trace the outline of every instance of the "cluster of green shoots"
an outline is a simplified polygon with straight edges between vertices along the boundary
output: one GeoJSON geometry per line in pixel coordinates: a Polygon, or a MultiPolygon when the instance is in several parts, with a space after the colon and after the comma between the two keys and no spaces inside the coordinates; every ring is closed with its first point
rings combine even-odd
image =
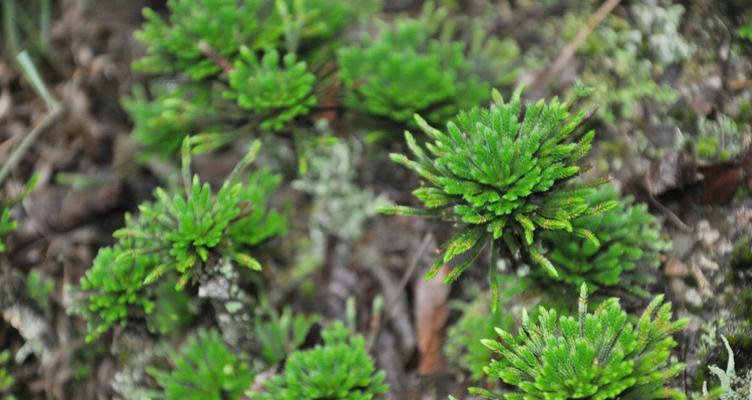
{"type": "Polygon", "coordinates": [[[142,73],[160,76],[149,84],[150,97],[144,89],[135,89],[133,97],[124,99],[123,104],[134,121],[134,134],[147,151],[168,156],[175,152],[186,135],[197,135],[213,145],[228,143],[237,137],[249,134],[259,128],[265,131],[277,131],[306,116],[318,102],[316,93],[330,84],[320,55],[330,52],[331,39],[360,13],[360,7],[336,0],[297,1],[279,0],[172,0],[167,3],[170,14],[166,20],[149,8],[143,10],[146,22],[135,37],[146,46],[146,56],[134,63],[134,68],[142,73]]]}
{"type": "Polygon", "coordinates": [[[146,46],[146,56],[134,63],[135,70],[155,76],[147,89],[135,87],[132,97],[123,99],[123,105],[134,121],[134,135],[148,153],[170,155],[177,151],[185,135],[197,136],[210,148],[259,131],[289,131],[301,126],[317,107],[332,107],[340,87],[344,87],[344,108],[409,124],[413,113],[422,112],[432,121],[443,122],[462,109],[477,105],[488,99],[489,87],[480,78],[474,65],[464,59],[469,49],[462,42],[450,40],[439,32],[447,13],[429,3],[419,18],[401,18],[393,24],[381,24],[378,36],[337,47],[336,35],[355,22],[373,6],[370,1],[351,3],[334,0],[299,1],[281,0],[172,0],[167,3],[170,14],[166,20],[149,8],[144,11],[146,22],[135,37],[146,46]],[[337,66],[327,61],[336,55],[337,66]]]}
{"type": "MultiPolygon", "coordinates": [[[[484,340],[486,347],[502,356],[481,369],[491,380],[498,379],[517,390],[503,395],[477,387],[473,392],[489,398],[524,399],[564,399],[575,398],[616,399],[681,398],[680,394],[666,386],[685,366],[670,359],[670,351],[676,344],[671,336],[686,325],[686,321],[671,322],[670,304],[663,304],[661,295],[650,304],[635,326],[631,324],[615,298],[606,301],[592,314],[587,313],[586,297],[589,290],[620,285],[647,296],[640,286],[658,264],[660,251],[666,248],[657,224],[644,205],[634,205],[631,197],[621,199],[615,186],[603,185],[604,179],[588,182],[579,177],[583,168],[577,163],[589,151],[594,131],[579,131],[588,116],[585,112],[570,113],[570,104],[553,101],[522,104],[520,89],[507,102],[495,91],[489,108],[475,108],[461,113],[447,124],[445,132],[433,127],[417,114],[414,120],[429,139],[422,147],[409,131],[404,135],[414,158],[392,153],[391,159],[418,173],[423,183],[413,193],[424,207],[390,206],[381,208],[386,213],[440,218],[460,228],[445,244],[426,278],[433,278],[445,264],[453,267],[444,280],[454,282],[488,247],[491,255],[489,278],[494,296],[492,311],[496,313],[501,294],[496,260],[500,255],[535,266],[529,277],[543,287],[555,282],[582,288],[578,319],[557,316],[557,310],[542,308],[537,326],[524,314],[522,330],[517,338],[496,327],[501,341],[484,340]]],[[[484,355],[475,345],[454,340],[455,354],[465,359],[461,363],[478,377],[480,360],[484,355]]],[[[478,320],[463,319],[457,329],[487,330],[489,326],[478,320]]]]}
{"type": "Polygon", "coordinates": [[[365,37],[359,45],[341,48],[337,53],[342,81],[349,90],[346,94],[345,103],[350,107],[405,123],[411,122],[414,113],[420,113],[431,122],[444,122],[461,110],[481,103],[487,99],[490,88],[480,80],[472,65],[465,58],[465,43],[439,38],[438,31],[446,15],[440,11],[436,12],[428,6],[421,19],[399,18],[391,24],[380,24],[378,37],[365,37]]]}
{"type": "Polygon", "coordinates": [[[663,296],[658,296],[649,304],[639,319],[633,325],[615,298],[605,301],[591,314],[587,308],[587,286],[582,284],[577,317],[559,316],[555,310],[541,309],[537,324],[525,315],[518,336],[497,328],[498,340],[487,339],[482,342],[500,358],[491,361],[485,370],[489,376],[499,379],[516,389],[502,396],[477,387],[473,392],[487,398],[512,400],[589,398],[594,399],[655,399],[682,398],[682,394],[668,387],[668,383],[686,367],[670,359],[670,350],[677,345],[672,335],[687,324],[688,320],[672,321],[670,303],[663,303],[663,296]]]}
{"type": "Polygon", "coordinates": [[[587,197],[588,204],[593,207],[604,202],[616,202],[615,206],[599,214],[582,216],[573,221],[573,227],[590,231],[599,241],[598,245],[584,238],[573,236],[562,230],[544,232],[541,239],[543,248],[548,249],[547,256],[559,273],[558,277],[552,278],[538,272],[533,273],[535,279],[545,284],[552,279],[566,283],[575,289],[585,283],[592,292],[600,287],[621,286],[640,294],[647,295],[641,287],[654,280],[654,273],[660,262],[660,253],[668,247],[668,243],[662,239],[658,222],[648,211],[646,204],[634,204],[631,197],[620,198],[618,189],[612,185],[603,185],[587,197]]]}
{"type": "Polygon", "coordinates": [[[10,357],[10,351],[5,350],[0,353],[0,397],[4,400],[13,400],[16,398],[11,395],[6,395],[6,394],[14,384],[14,379],[5,367],[5,364],[9,361],[10,357]]]}
{"type": "MultiPolygon", "coordinates": [[[[593,290],[603,287],[622,285],[644,295],[640,287],[652,274],[643,267],[658,267],[660,252],[669,246],[661,237],[657,221],[648,213],[646,205],[634,205],[631,197],[620,198],[617,188],[600,179],[588,182],[578,178],[584,168],[577,163],[589,151],[595,131],[579,131],[589,115],[582,111],[572,114],[569,104],[556,101],[523,104],[519,89],[507,103],[494,91],[494,102],[487,108],[477,108],[461,113],[446,125],[446,132],[432,127],[419,116],[415,116],[417,124],[430,140],[423,148],[409,131],[405,135],[413,160],[401,154],[392,154],[391,159],[413,170],[423,178],[422,186],[412,192],[424,207],[390,206],[382,207],[382,212],[440,218],[460,228],[442,247],[442,253],[428,273],[430,279],[445,263],[453,266],[445,281],[452,282],[472,265],[485,248],[490,247],[494,258],[501,252],[538,267],[530,275],[542,285],[551,280],[578,287],[584,282],[593,290]]],[[[496,265],[492,263],[489,272],[492,284],[497,281],[496,265]]]]}
{"type": "Polygon", "coordinates": [[[284,373],[275,376],[266,382],[264,386],[265,392],[253,398],[261,400],[331,399],[366,400],[374,399],[388,390],[388,385],[384,383],[384,373],[377,370],[372,360],[366,351],[364,338],[360,336],[353,337],[347,328],[341,322],[337,322],[322,332],[324,344],[313,348],[293,353],[286,361],[284,373]]]}
{"type": "Polygon", "coordinates": [[[293,351],[287,356],[283,372],[265,381],[260,390],[250,390],[255,375],[248,365],[230,351],[217,331],[200,331],[195,337],[191,337],[179,351],[170,350],[168,357],[171,368],[166,370],[151,366],[148,371],[163,389],[166,400],[237,400],[244,397],[259,400],[336,399],[347,400],[371,400],[387,391],[389,386],[384,383],[384,373],[376,370],[373,360],[367,354],[363,337],[353,336],[341,322],[337,322],[322,331],[324,343],[310,349],[293,351]]]}
{"type": "Polygon", "coordinates": [[[13,208],[18,204],[33,190],[36,185],[38,177],[33,175],[22,191],[18,195],[5,199],[0,200],[0,253],[5,252],[8,248],[6,241],[7,236],[17,229],[17,223],[12,217],[11,212],[13,208]]]}
{"type": "Polygon", "coordinates": [[[93,265],[81,282],[82,289],[89,292],[88,305],[84,314],[89,321],[89,341],[105,332],[114,324],[139,315],[151,314],[154,306],[153,294],[156,284],[172,277],[177,279],[176,288],[181,288],[210,272],[220,259],[230,259],[234,264],[253,270],[261,270],[260,262],[249,253],[248,249],[274,236],[282,234],[286,231],[286,219],[280,214],[265,207],[274,188],[279,184],[280,178],[264,170],[255,171],[242,179],[242,172],[255,158],[260,148],[260,142],[256,141],[216,193],[196,176],[190,176],[190,139],[185,139],[183,147],[183,187],[172,195],[160,187],[155,190],[155,201],[141,204],[137,216],[126,215],[126,226],[113,233],[116,243],[99,251],[93,265]]]}
{"type": "Polygon", "coordinates": [[[391,159],[418,173],[424,180],[423,185],[412,193],[424,204],[422,209],[403,206],[384,207],[382,211],[388,213],[437,217],[462,227],[443,247],[442,255],[428,273],[431,278],[444,264],[456,262],[445,280],[449,282],[456,280],[473,263],[489,243],[498,243],[513,254],[523,251],[525,257],[554,277],[560,276],[558,270],[546,256],[540,242],[543,231],[560,230],[584,239],[597,247],[600,241],[587,226],[579,226],[574,222],[581,217],[600,214],[616,206],[616,201],[606,200],[593,204],[587,198],[602,181],[587,184],[572,180],[583,170],[577,163],[590,149],[594,131],[580,132],[579,127],[586,121],[585,111],[571,114],[568,105],[559,101],[529,103],[523,108],[521,90],[517,90],[507,103],[497,91],[493,93],[493,102],[488,108],[475,108],[462,112],[446,125],[446,132],[433,127],[419,116],[415,116],[416,122],[429,139],[424,150],[409,131],[404,134],[414,159],[398,154],[392,154],[391,159]],[[465,257],[456,263],[459,255],[465,257]]]}
{"type": "Polygon", "coordinates": [[[0,239],[0,254],[6,250],[7,246],[5,243],[5,237],[10,233],[16,229],[16,222],[11,218],[10,213],[10,208],[3,207],[0,210],[0,239]]]}

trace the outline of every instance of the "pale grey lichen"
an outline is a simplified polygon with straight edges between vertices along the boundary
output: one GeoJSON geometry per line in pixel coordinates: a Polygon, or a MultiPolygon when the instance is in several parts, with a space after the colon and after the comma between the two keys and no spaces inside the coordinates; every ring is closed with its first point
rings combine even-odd
{"type": "MultiPolygon", "coordinates": [[[[725,371],[715,365],[709,366],[709,371],[719,379],[722,392],[719,397],[720,400],[752,400],[752,371],[748,371],[745,376],[739,376],[736,371],[733,351],[726,337],[722,335],[721,338],[729,357],[725,371]]],[[[703,382],[703,396],[708,396],[707,382],[703,382]]]]}
{"type": "Polygon", "coordinates": [[[666,65],[685,60],[691,56],[695,50],[694,46],[685,39],[679,31],[681,19],[686,9],[680,4],[664,4],[658,0],[647,0],[631,5],[630,10],[652,53],[654,60],[666,65]]]}
{"type": "Polygon", "coordinates": [[[222,258],[216,265],[209,269],[205,275],[201,278],[198,290],[198,297],[209,301],[214,310],[216,320],[225,343],[234,350],[258,348],[257,342],[254,338],[252,323],[252,298],[245,290],[238,285],[239,279],[239,272],[233,265],[232,259],[222,258]]]}
{"type": "Polygon", "coordinates": [[[334,142],[317,146],[312,150],[308,159],[308,171],[292,183],[293,188],[309,194],[313,197],[310,213],[311,236],[316,237],[327,234],[333,235],[346,242],[352,242],[361,236],[364,221],[375,215],[377,207],[388,202],[385,198],[357,185],[357,168],[363,153],[362,144],[356,140],[338,140],[334,142]]]}

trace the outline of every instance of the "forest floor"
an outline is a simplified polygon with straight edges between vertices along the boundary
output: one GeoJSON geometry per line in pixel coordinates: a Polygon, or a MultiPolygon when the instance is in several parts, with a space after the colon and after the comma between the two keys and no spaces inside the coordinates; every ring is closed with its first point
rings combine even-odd
{"type": "MultiPolygon", "coordinates": [[[[587,25],[595,10],[585,12],[573,1],[546,2],[498,1],[495,34],[515,41],[520,55],[508,65],[517,71],[512,85],[526,82],[530,99],[560,94],[576,80],[600,81],[624,89],[622,98],[603,100],[613,116],[604,115],[593,123],[598,135],[589,161],[592,176],[611,175],[622,190],[649,204],[651,213],[661,221],[663,236],[671,241],[649,291],[673,302],[676,315],[690,318],[689,327],[678,335],[677,358],[688,365],[678,385],[688,392],[699,390],[708,364],[725,365],[726,354],[718,337],[722,333],[731,339],[738,370],[752,369],[752,151],[750,147],[752,115],[752,42],[740,40],[735,34],[743,7],[685,0],[678,34],[688,51],[668,49],[661,69],[648,75],[677,94],[669,101],[656,101],[649,93],[635,94],[628,91],[636,83],[588,55],[615,44],[596,40],[609,20],[596,25],[570,58],[561,56],[571,41],[556,32],[587,25]],[[708,139],[717,147],[707,149],[708,139]]],[[[165,7],[158,0],[104,1],[63,0],[55,2],[47,36],[34,43],[33,59],[53,95],[64,107],[63,113],[36,139],[3,185],[5,195],[18,194],[33,173],[39,177],[36,187],[14,212],[19,227],[11,237],[12,251],[5,253],[0,288],[0,349],[11,349],[14,354],[32,337],[40,338],[42,350],[33,351],[10,367],[19,399],[107,399],[115,397],[110,382],[121,367],[109,335],[91,345],[84,342],[86,327],[81,317],[66,311],[76,300],[75,288],[101,246],[112,244],[112,231],[124,225],[123,212],[133,212],[176,167],[162,163],[138,161],[138,148],[130,135],[131,123],[120,102],[142,78],[131,71],[130,63],[144,52],[132,35],[142,25],[141,7],[165,7]]],[[[462,308],[485,284],[485,268],[472,268],[462,280],[480,283],[447,285],[422,279],[435,256],[435,248],[450,235],[441,223],[409,217],[376,216],[365,212],[354,221],[321,211],[315,197],[291,187],[282,189],[276,202],[291,214],[291,235],[272,244],[273,253],[265,257],[264,269],[286,271],[273,277],[270,302],[333,319],[345,319],[349,298],[356,299],[357,321],[380,368],[385,369],[393,399],[464,398],[469,379],[442,351],[448,328],[460,318],[462,308]],[[375,297],[383,298],[386,312],[378,319],[370,314],[375,297]],[[308,222],[318,218],[324,221],[314,230],[308,222]]],[[[383,132],[376,140],[361,132],[350,132],[345,118],[332,124],[347,150],[340,157],[339,173],[377,201],[415,204],[410,192],[420,182],[415,175],[388,160],[389,151],[404,151],[401,132],[383,132]]],[[[0,163],[50,111],[5,52],[0,59],[0,163]]],[[[198,157],[193,165],[201,178],[219,183],[238,159],[234,151],[198,157]]],[[[421,9],[413,0],[385,1],[386,16],[421,9]]],[[[637,19],[630,7],[639,2],[624,2],[609,12],[608,18],[637,19]]],[[[274,161],[295,181],[294,155],[274,161]]],[[[474,15],[485,1],[456,1],[463,13],[474,15]]],[[[522,294],[509,309],[515,314],[536,299],[522,294]]],[[[622,302],[629,311],[641,311],[646,299],[628,298],[622,302]]],[[[293,138],[282,134],[271,145],[291,149],[293,138]]]]}

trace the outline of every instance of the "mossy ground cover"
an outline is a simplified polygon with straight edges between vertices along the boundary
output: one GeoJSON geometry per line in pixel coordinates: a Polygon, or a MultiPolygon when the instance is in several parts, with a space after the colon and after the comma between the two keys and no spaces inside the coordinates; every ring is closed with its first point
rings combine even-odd
{"type": "Polygon", "coordinates": [[[744,1],[505,1],[177,0],[105,1],[3,0],[0,72],[0,399],[381,399],[445,398],[749,399],[752,363],[752,150],[752,12],[744,1]]]}

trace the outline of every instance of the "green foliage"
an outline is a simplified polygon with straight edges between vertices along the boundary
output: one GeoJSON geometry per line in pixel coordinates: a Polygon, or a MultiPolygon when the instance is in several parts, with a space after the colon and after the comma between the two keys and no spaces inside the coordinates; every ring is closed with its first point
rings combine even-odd
{"type": "Polygon", "coordinates": [[[17,195],[15,197],[7,198],[0,200],[0,254],[6,251],[7,249],[6,237],[16,229],[17,225],[16,221],[12,219],[11,212],[12,208],[23,200],[35,187],[38,180],[38,175],[33,175],[27,183],[25,188],[17,195]]]}
{"type": "Polygon", "coordinates": [[[752,41],[752,23],[748,23],[738,28],[737,33],[740,37],[749,41],[752,41]]]}
{"type": "Polygon", "coordinates": [[[684,369],[684,365],[670,360],[670,350],[677,345],[672,336],[687,324],[687,320],[671,321],[671,305],[658,296],[649,304],[635,325],[631,323],[615,298],[605,301],[592,313],[587,312],[587,287],[582,284],[578,317],[558,316],[555,310],[541,309],[537,324],[523,314],[523,325],[516,337],[501,329],[496,329],[500,340],[483,340],[485,344],[501,358],[490,361],[486,373],[514,387],[516,391],[502,396],[476,387],[471,392],[493,399],[569,399],[573,398],[634,400],[683,398],[682,394],[665,386],[669,381],[684,369]]]}
{"type": "Polygon", "coordinates": [[[89,333],[85,340],[90,341],[107,331],[116,322],[125,320],[137,310],[147,314],[152,312],[154,304],[144,291],[144,280],[155,262],[155,256],[143,255],[129,259],[124,259],[119,255],[126,253],[129,249],[128,243],[100,249],[91,267],[81,281],[81,289],[90,292],[87,299],[88,305],[84,314],[87,318],[89,333]]]}
{"type": "Polygon", "coordinates": [[[702,117],[698,118],[697,123],[697,135],[695,147],[697,156],[706,160],[715,160],[726,161],[741,153],[750,143],[750,137],[749,126],[745,125],[741,127],[731,118],[723,114],[719,114],[712,120],[702,117]]]}
{"type": "Polygon", "coordinates": [[[339,74],[347,89],[345,103],[349,107],[404,123],[412,121],[413,114],[419,113],[432,123],[443,123],[461,110],[478,105],[488,98],[489,89],[465,59],[465,44],[437,37],[441,19],[446,15],[442,9],[435,16],[429,5],[421,19],[399,18],[390,25],[380,24],[380,34],[375,38],[365,38],[357,45],[342,48],[338,52],[339,74]]]}
{"type": "Polygon", "coordinates": [[[261,315],[258,315],[255,321],[255,332],[257,340],[261,343],[261,355],[266,363],[270,365],[276,365],[285,359],[293,352],[302,345],[311,327],[316,323],[317,319],[315,316],[309,316],[294,314],[289,307],[285,307],[280,315],[276,310],[267,307],[261,315]]]}
{"type": "Polygon", "coordinates": [[[447,330],[444,352],[447,359],[464,370],[469,371],[472,380],[479,380],[485,377],[484,369],[491,358],[492,354],[491,350],[481,343],[482,339],[493,336],[497,327],[508,330],[513,326],[514,321],[511,313],[499,307],[491,307],[488,302],[487,293],[479,293],[472,302],[460,304],[459,308],[462,313],[460,319],[447,330]]]}
{"type": "Polygon", "coordinates": [[[185,84],[178,87],[170,85],[152,85],[154,89],[154,96],[150,100],[143,88],[137,86],[133,88],[133,97],[123,98],[121,102],[124,108],[133,120],[133,134],[140,143],[147,149],[163,156],[173,155],[179,148],[186,135],[196,134],[206,131],[212,131],[216,128],[217,110],[211,104],[212,92],[199,85],[191,85],[185,84]]]}
{"type": "Polygon", "coordinates": [[[10,375],[9,371],[5,368],[5,364],[9,361],[10,357],[10,352],[6,350],[0,352],[0,394],[3,400],[12,400],[15,398],[11,395],[2,395],[7,392],[8,392],[14,383],[14,378],[10,375]]]}
{"type": "MultiPolygon", "coordinates": [[[[520,55],[520,48],[514,40],[509,38],[502,39],[492,36],[484,40],[476,39],[475,45],[469,49],[469,55],[475,66],[478,70],[479,75],[490,81],[494,87],[513,84],[521,72],[521,69],[515,65],[520,55]]],[[[480,36],[476,34],[474,38],[480,36]]]]}
{"type": "Polygon", "coordinates": [[[150,331],[159,333],[162,335],[169,335],[181,332],[184,327],[188,325],[192,317],[194,317],[198,311],[196,302],[183,290],[176,288],[177,279],[173,277],[158,284],[154,291],[154,296],[152,312],[147,315],[147,325],[150,331]]]}
{"type": "Polygon", "coordinates": [[[265,392],[252,397],[257,400],[299,400],[332,399],[362,400],[373,399],[388,390],[388,385],[384,383],[384,372],[376,372],[373,361],[366,352],[364,339],[360,336],[351,337],[350,332],[340,321],[322,332],[324,344],[311,349],[293,353],[286,362],[284,372],[266,381],[264,385],[265,392]]]}
{"type": "Polygon", "coordinates": [[[283,35],[282,27],[278,16],[273,13],[274,8],[270,1],[258,0],[170,0],[167,4],[170,12],[169,21],[165,21],[153,10],[146,8],[143,12],[146,22],[140,31],[134,36],[147,47],[147,55],[133,64],[135,69],[154,74],[175,73],[184,73],[197,81],[220,72],[221,68],[206,54],[208,49],[220,56],[233,59],[243,44],[255,49],[277,43],[283,35]]]}
{"type": "Polygon", "coordinates": [[[10,213],[10,208],[2,207],[0,214],[0,253],[4,252],[7,248],[5,241],[5,237],[9,234],[16,229],[16,221],[11,218],[10,213]]]}
{"type": "MultiPolygon", "coordinates": [[[[658,268],[660,252],[668,247],[667,243],[661,239],[659,223],[648,211],[645,204],[634,205],[631,196],[620,200],[618,190],[614,185],[604,185],[586,198],[590,208],[605,203],[615,203],[614,207],[597,215],[582,216],[572,221],[573,228],[592,232],[599,240],[600,246],[587,239],[572,235],[565,231],[544,231],[541,236],[541,242],[548,251],[546,255],[560,274],[554,279],[570,284],[575,288],[586,282],[589,289],[595,290],[599,287],[621,285],[637,292],[643,292],[639,287],[653,280],[654,272],[642,273],[638,270],[639,266],[658,268]]],[[[545,280],[550,279],[550,275],[532,272],[545,280]]]]}
{"type": "Polygon", "coordinates": [[[50,305],[55,284],[54,280],[52,278],[46,277],[41,274],[36,270],[32,270],[28,274],[25,280],[26,288],[28,294],[35,302],[39,307],[47,316],[51,315],[51,310],[50,305]]]}
{"type": "Polygon", "coordinates": [[[523,108],[519,89],[509,102],[504,102],[498,92],[494,92],[494,103],[488,108],[477,108],[459,114],[455,120],[448,123],[446,133],[429,126],[421,117],[416,117],[418,124],[432,141],[426,145],[428,153],[421,148],[410,133],[406,131],[406,140],[416,159],[412,160],[401,154],[392,154],[391,159],[418,173],[424,180],[423,185],[412,193],[423,203],[425,209],[396,206],[382,208],[382,212],[426,216],[436,216],[456,224],[464,224],[462,229],[443,246],[443,254],[429,271],[429,277],[434,276],[440,267],[460,255],[466,256],[447,276],[446,281],[453,281],[476,259],[487,242],[502,239],[514,255],[522,245],[532,261],[557,277],[557,270],[542,253],[536,236],[537,228],[566,231],[590,241],[597,247],[600,241],[589,230],[572,225],[578,217],[598,214],[616,205],[613,201],[590,205],[586,197],[594,190],[584,185],[567,184],[569,180],[581,171],[576,162],[589,151],[594,132],[579,133],[577,128],[583,123],[587,113],[570,114],[568,105],[558,101],[529,103],[523,108]]]}
{"type": "Polygon", "coordinates": [[[235,60],[243,46],[255,51],[262,49],[278,49],[284,46],[287,52],[294,53],[302,49],[310,50],[323,43],[341,30],[364,6],[338,0],[168,0],[169,15],[167,22],[151,9],[144,9],[145,24],[134,36],[147,47],[147,55],[133,64],[135,69],[152,74],[185,74],[197,81],[221,73],[223,68],[215,59],[235,60]]]}
{"type": "Polygon", "coordinates": [[[285,235],[287,231],[287,218],[275,210],[268,209],[266,205],[270,202],[271,196],[281,183],[282,177],[266,169],[261,169],[249,174],[244,189],[240,191],[241,217],[231,222],[227,230],[232,241],[248,246],[255,246],[272,237],[285,235]]]}
{"type": "Polygon", "coordinates": [[[244,391],[248,389],[254,378],[254,373],[229,350],[216,331],[200,331],[196,336],[188,339],[187,343],[183,345],[179,352],[170,351],[169,359],[172,369],[168,372],[153,368],[147,370],[164,390],[165,400],[235,400],[240,399],[244,391]]]}
{"type": "Polygon", "coordinates": [[[171,156],[176,152],[185,136],[208,134],[203,139],[213,142],[214,147],[230,142],[240,134],[247,134],[259,127],[264,130],[280,130],[290,121],[309,112],[316,103],[314,86],[321,77],[323,84],[329,84],[327,68],[322,65],[332,58],[328,46],[336,42],[333,37],[371,5],[371,1],[353,4],[339,0],[168,0],[167,5],[169,14],[166,20],[150,9],[143,10],[146,22],[134,36],[146,46],[146,56],[134,63],[134,68],[148,74],[160,74],[162,78],[150,84],[151,97],[141,88],[134,88],[133,97],[123,99],[123,105],[134,121],[134,135],[152,155],[171,156]],[[314,76],[311,70],[315,70],[320,76],[314,76]]]}
{"type": "Polygon", "coordinates": [[[90,340],[107,330],[111,325],[128,317],[133,307],[140,308],[147,314],[152,311],[154,303],[144,290],[164,276],[177,276],[177,287],[181,288],[192,280],[197,280],[207,267],[214,265],[221,258],[229,259],[238,264],[254,270],[260,270],[260,263],[247,252],[247,247],[255,245],[271,237],[285,233],[286,219],[275,211],[266,209],[270,194],[279,182],[279,178],[264,170],[251,173],[247,181],[241,182],[236,175],[256,157],[260,143],[255,141],[248,153],[215,195],[207,183],[203,183],[195,176],[190,180],[188,146],[187,139],[184,143],[184,192],[171,195],[161,188],[155,190],[156,202],[142,204],[136,217],[126,216],[126,226],[112,234],[117,240],[115,245],[101,250],[81,283],[83,289],[90,292],[89,298],[90,340]]]}
{"type": "Polygon", "coordinates": [[[333,36],[342,30],[353,19],[359,15],[372,12],[375,7],[374,0],[367,0],[356,2],[350,2],[338,0],[275,0],[276,11],[280,16],[285,34],[285,43],[288,52],[293,52],[307,50],[335,42],[333,36]]]}
{"type": "MultiPolygon", "coordinates": [[[[203,264],[207,263],[212,252],[228,257],[241,264],[253,269],[260,270],[260,265],[255,259],[242,255],[237,247],[241,242],[234,237],[229,229],[230,224],[241,215],[241,202],[245,200],[242,195],[243,187],[240,183],[223,185],[214,197],[208,183],[202,183],[195,175],[188,192],[171,195],[159,187],[155,192],[156,202],[152,204],[143,204],[139,209],[143,226],[136,225],[129,230],[120,230],[113,236],[120,238],[131,236],[145,239],[145,245],[152,246],[158,242],[170,258],[147,277],[147,281],[152,281],[168,271],[174,270],[182,275],[178,285],[182,286],[191,278],[197,277],[203,264]]],[[[149,252],[150,248],[146,247],[140,252],[149,252]]]]}
{"type": "MultiPolygon", "coordinates": [[[[522,72],[521,65],[521,50],[513,37],[506,35],[498,35],[498,6],[487,2],[481,4],[471,13],[465,14],[460,6],[459,13],[452,13],[442,35],[454,38],[467,43],[466,58],[481,79],[492,87],[499,87],[513,85],[522,72]]],[[[441,6],[451,9],[444,1],[441,6]]]]}
{"type": "Polygon", "coordinates": [[[262,128],[280,130],[285,123],[300,115],[306,114],[317,101],[312,94],[315,77],[307,71],[306,63],[302,61],[297,61],[295,54],[288,54],[283,57],[280,64],[280,56],[276,50],[267,51],[260,60],[246,46],[240,49],[240,55],[234,64],[234,69],[228,73],[229,83],[233,91],[225,92],[226,97],[236,100],[240,107],[268,117],[263,117],[262,128]]]}
{"type": "MultiPolygon", "coordinates": [[[[748,372],[747,379],[736,374],[734,355],[727,339],[721,335],[725,347],[728,354],[728,361],[725,371],[715,365],[709,366],[710,372],[718,378],[720,386],[712,391],[712,393],[720,393],[716,398],[720,400],[752,400],[752,372],[748,372]]],[[[707,382],[703,382],[703,396],[710,396],[707,387],[707,382]]]]}

